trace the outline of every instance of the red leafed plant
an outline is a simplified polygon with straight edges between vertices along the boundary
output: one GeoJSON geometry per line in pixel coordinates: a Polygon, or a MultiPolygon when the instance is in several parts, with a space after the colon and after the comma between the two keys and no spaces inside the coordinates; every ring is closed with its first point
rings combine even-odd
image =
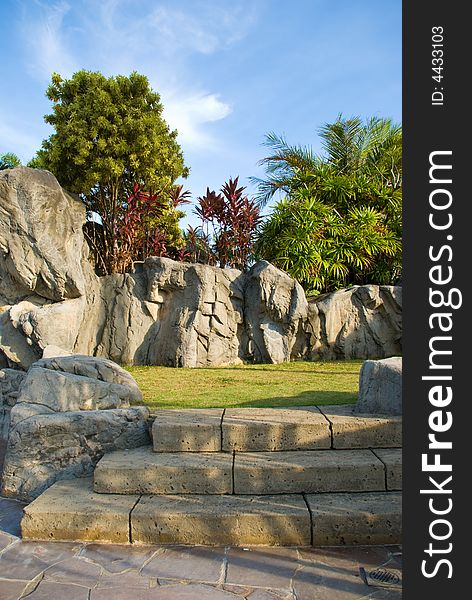
{"type": "Polygon", "coordinates": [[[183,186],[175,186],[166,193],[153,194],[142,190],[139,184],[135,184],[131,193],[121,205],[114,221],[112,252],[107,255],[104,251],[103,236],[103,225],[97,222],[89,222],[85,231],[90,243],[96,264],[102,264],[101,274],[110,273],[124,273],[132,269],[133,262],[141,261],[150,256],[166,256],[183,261],[186,255],[185,243],[177,221],[185,214],[179,210],[179,206],[188,202],[189,191],[183,191],[183,186]]]}
{"type": "Polygon", "coordinates": [[[207,258],[206,262],[212,262],[207,257],[212,257],[214,263],[218,263],[220,267],[229,267],[243,270],[247,268],[251,255],[259,222],[261,218],[259,208],[255,201],[249,199],[244,193],[245,187],[238,187],[239,178],[237,177],[224,184],[219,194],[207,188],[205,196],[198,198],[198,204],[194,212],[202,219],[202,226],[187,232],[187,245],[194,257],[200,250],[200,255],[205,254],[207,258]],[[212,227],[213,248],[211,247],[209,226],[212,227]],[[189,244],[190,238],[195,242],[193,246],[189,244]]]}

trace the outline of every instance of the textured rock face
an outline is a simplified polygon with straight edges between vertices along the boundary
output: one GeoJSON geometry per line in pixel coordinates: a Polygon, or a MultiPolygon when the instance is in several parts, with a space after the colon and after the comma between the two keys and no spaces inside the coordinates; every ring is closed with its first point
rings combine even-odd
{"type": "Polygon", "coordinates": [[[153,339],[149,345],[147,356],[150,363],[172,366],[193,367],[211,365],[233,364],[240,361],[240,326],[243,321],[243,304],[244,300],[243,281],[244,277],[240,271],[229,269],[210,268],[204,265],[180,263],[164,258],[149,258],[143,263],[147,280],[147,301],[151,304],[156,316],[156,325],[153,329],[153,339]]]}
{"type": "Polygon", "coordinates": [[[132,448],[149,443],[147,419],[149,412],[145,407],[128,408],[130,403],[140,401],[142,397],[134,379],[119,366],[106,359],[76,355],[43,359],[32,365],[27,374],[16,375],[9,369],[2,371],[5,375],[0,381],[10,381],[0,385],[4,398],[7,390],[13,403],[7,424],[3,428],[3,440],[7,441],[2,483],[3,493],[26,499],[34,498],[55,481],[90,475],[98,461],[105,453],[119,449],[132,448]]]}
{"type": "Polygon", "coordinates": [[[11,409],[11,427],[27,418],[36,414],[52,414],[56,412],[65,412],[89,410],[100,410],[116,408],[129,407],[129,394],[127,388],[119,384],[107,383],[76,375],[51,370],[33,366],[28,372],[16,405],[11,409]]]}
{"type": "Polygon", "coordinates": [[[102,356],[122,364],[150,364],[148,358],[149,346],[153,337],[153,332],[157,327],[155,306],[147,300],[147,280],[144,272],[139,274],[111,275],[91,280],[87,290],[84,313],[87,317],[82,320],[72,351],[79,353],[102,356]]]}
{"type": "Polygon", "coordinates": [[[10,427],[10,419],[11,409],[16,403],[19,393],[19,389],[26,375],[24,372],[7,368],[0,371],[0,479],[3,466],[4,456],[8,440],[8,436],[10,427]]]}
{"type": "Polygon", "coordinates": [[[50,172],[25,168],[17,168],[0,172],[0,196],[2,200],[2,210],[0,214],[0,250],[4,256],[0,266],[0,294],[12,302],[33,294],[54,301],[59,301],[69,298],[76,298],[84,294],[85,284],[81,263],[83,248],[82,224],[85,218],[85,209],[81,202],[64,191],[50,172]]]}
{"type": "Polygon", "coordinates": [[[402,415],[402,357],[392,357],[384,360],[367,360],[363,365],[360,374],[358,401],[354,410],[359,413],[379,413],[397,415],[402,415]]]}
{"type": "Polygon", "coordinates": [[[83,235],[82,226],[85,221],[85,208],[78,198],[69,194],[62,189],[53,175],[46,171],[27,168],[18,168],[0,172],[0,348],[4,362],[9,366],[16,365],[26,369],[41,356],[43,348],[50,343],[70,348],[74,346],[79,329],[84,318],[86,291],[95,279],[91,266],[87,261],[88,251],[83,235]]]}
{"type": "Polygon", "coordinates": [[[132,448],[150,443],[147,424],[148,410],[142,406],[133,408],[34,415],[11,427],[4,467],[2,493],[28,500],[36,497],[56,481],[91,475],[96,464],[104,454],[119,449],[132,448]]]}
{"type": "Polygon", "coordinates": [[[17,366],[25,370],[42,357],[47,346],[58,346],[66,352],[105,357],[122,364],[152,364],[193,367],[235,364],[242,361],[276,363],[293,359],[380,358],[401,354],[401,287],[357,286],[318,298],[308,303],[300,284],[265,261],[255,264],[248,273],[196,264],[180,263],[164,258],[148,258],[138,273],[97,277],[87,259],[88,254],[82,231],[86,213],[80,201],[63,191],[51,173],[34,169],[20,168],[1,172],[0,180],[0,367],[17,366]]]}
{"type": "MultiPolygon", "coordinates": [[[[125,370],[117,364],[112,361],[107,359],[83,355],[72,355],[47,358],[43,358],[36,363],[33,367],[51,370],[55,372],[61,372],[94,380],[98,383],[108,384],[110,386],[119,386],[124,389],[120,391],[116,388],[109,388],[120,397],[135,403],[142,401],[142,394],[134,378],[125,370]]],[[[28,376],[32,373],[29,371],[28,376]]]]}
{"type": "Polygon", "coordinates": [[[84,410],[99,410],[129,407],[130,402],[136,403],[142,401],[142,395],[135,381],[130,374],[116,364],[106,359],[77,355],[44,359],[33,364],[23,381],[16,403],[11,412],[11,427],[15,426],[26,418],[39,414],[52,414],[56,412],[70,412],[84,410]]]}
{"type": "Polygon", "coordinates": [[[248,337],[248,353],[255,362],[270,363],[278,363],[290,360],[297,338],[297,334],[301,332],[303,337],[303,326],[307,316],[308,305],[303,289],[298,282],[266,261],[260,261],[248,272],[245,293],[245,313],[248,337]]]}
{"type": "Polygon", "coordinates": [[[402,287],[366,285],[352,287],[322,296],[309,303],[307,331],[310,333],[309,354],[310,359],[373,358],[382,358],[401,353],[402,327],[402,287]]]}
{"type": "Polygon", "coordinates": [[[19,394],[19,389],[26,376],[26,373],[22,371],[7,368],[0,371],[0,403],[11,407],[15,405],[19,394]]]}

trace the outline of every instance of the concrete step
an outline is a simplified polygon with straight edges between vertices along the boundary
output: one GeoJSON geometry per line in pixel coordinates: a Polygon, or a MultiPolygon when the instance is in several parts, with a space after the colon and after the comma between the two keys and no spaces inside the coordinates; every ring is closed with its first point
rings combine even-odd
{"type": "Polygon", "coordinates": [[[27,539],[50,540],[72,540],[95,541],[117,543],[129,543],[130,514],[140,497],[139,495],[102,495],[94,493],[92,477],[56,482],[25,508],[21,524],[22,538],[27,539]]]}
{"type": "Polygon", "coordinates": [[[138,494],[232,494],[232,478],[233,456],[229,453],[215,452],[193,453],[195,452],[155,453],[150,446],[108,453],[97,463],[94,474],[94,490],[99,493],[138,494]]]}
{"type": "Polygon", "coordinates": [[[402,497],[400,492],[382,492],[384,493],[332,494],[323,494],[309,495],[305,497],[311,514],[312,522],[312,546],[341,545],[354,545],[358,544],[369,545],[392,544],[401,543],[402,519],[402,497]]]}
{"type": "Polygon", "coordinates": [[[320,410],[330,424],[333,448],[338,449],[373,448],[398,448],[402,446],[402,417],[382,415],[354,413],[354,405],[334,405],[332,406],[321,406],[320,410]]]}
{"type": "Polygon", "coordinates": [[[278,451],[329,449],[382,448],[401,447],[402,418],[380,415],[358,415],[353,412],[353,405],[334,406],[277,408],[260,409],[256,408],[218,409],[161,410],[156,412],[152,428],[154,451],[161,452],[278,451]]]}
{"type": "Polygon", "coordinates": [[[305,501],[302,495],[250,496],[168,496],[142,496],[131,515],[131,539],[136,543],[156,544],[223,545],[241,546],[270,545],[295,545],[308,546],[311,542],[311,517],[305,501]]]}
{"type": "Polygon", "coordinates": [[[153,447],[156,452],[178,452],[182,451],[193,452],[216,452],[221,451],[221,423],[224,411],[223,409],[181,409],[177,410],[159,410],[156,414],[152,427],[153,447]]]}
{"type": "Polygon", "coordinates": [[[201,495],[124,496],[94,493],[92,478],[57,482],[23,510],[22,533],[24,539],[37,540],[74,540],[145,544],[188,544],[245,546],[256,545],[289,545],[384,544],[401,542],[401,494],[394,492],[343,494],[320,494],[304,496],[300,494],[271,496],[201,495]]]}
{"type": "Polygon", "coordinates": [[[106,454],[97,464],[94,477],[94,489],[97,493],[114,494],[244,494],[268,495],[279,494],[375,491],[386,491],[387,480],[391,482],[388,489],[401,489],[401,450],[390,450],[390,454],[367,450],[313,450],[309,451],[236,453],[215,452],[197,453],[154,453],[149,446],[106,454]]]}
{"type": "Polygon", "coordinates": [[[222,450],[227,451],[280,451],[326,449],[331,448],[331,435],[328,421],[315,406],[305,408],[296,408],[270,409],[248,408],[227,409],[223,415],[222,426],[222,450]]]}
{"type": "Polygon", "coordinates": [[[385,474],[385,467],[381,460],[370,450],[327,450],[321,451],[236,453],[234,467],[234,493],[239,494],[315,493],[340,492],[386,491],[385,474]]]}
{"type": "Polygon", "coordinates": [[[388,448],[386,449],[374,449],[372,450],[375,454],[385,465],[386,479],[386,489],[389,491],[398,491],[402,490],[402,448],[388,448]]]}

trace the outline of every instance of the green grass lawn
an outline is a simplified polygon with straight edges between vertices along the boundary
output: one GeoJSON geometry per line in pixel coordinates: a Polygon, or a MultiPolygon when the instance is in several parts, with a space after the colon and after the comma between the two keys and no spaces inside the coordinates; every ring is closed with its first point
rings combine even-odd
{"type": "Polygon", "coordinates": [[[227,367],[190,369],[186,368],[172,368],[153,366],[131,366],[126,368],[136,380],[143,394],[145,404],[152,408],[199,408],[222,407],[265,407],[321,405],[351,403],[357,400],[359,373],[363,360],[351,361],[307,362],[303,361],[273,365],[246,365],[227,367]]]}

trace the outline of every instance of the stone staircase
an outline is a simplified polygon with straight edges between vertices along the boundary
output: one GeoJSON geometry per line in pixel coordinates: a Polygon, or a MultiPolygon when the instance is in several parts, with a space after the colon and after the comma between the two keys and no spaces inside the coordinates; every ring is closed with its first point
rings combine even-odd
{"type": "Polygon", "coordinates": [[[401,417],[353,414],[351,405],[340,406],[261,409],[162,410],[157,413],[152,424],[153,445],[106,454],[97,464],[93,478],[57,482],[26,508],[22,523],[23,536],[27,539],[84,540],[124,543],[225,545],[319,545],[400,543],[401,539],[401,417]]]}

